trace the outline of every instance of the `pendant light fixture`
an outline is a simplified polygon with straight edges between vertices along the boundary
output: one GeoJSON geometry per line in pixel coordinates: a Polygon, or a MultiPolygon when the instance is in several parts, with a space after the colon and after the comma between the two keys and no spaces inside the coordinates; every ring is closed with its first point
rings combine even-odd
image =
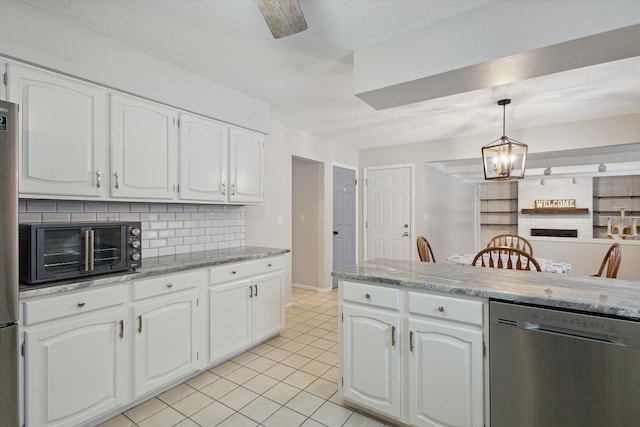
{"type": "Polygon", "coordinates": [[[502,137],[482,147],[482,155],[485,180],[507,180],[520,179],[524,178],[528,145],[509,138],[505,134],[505,112],[506,106],[512,101],[509,99],[504,99],[497,102],[497,105],[503,106],[503,133],[502,137]]]}

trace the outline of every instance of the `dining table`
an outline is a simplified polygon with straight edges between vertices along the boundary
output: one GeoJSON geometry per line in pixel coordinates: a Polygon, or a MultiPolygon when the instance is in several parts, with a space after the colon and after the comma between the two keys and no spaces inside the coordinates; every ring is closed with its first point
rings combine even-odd
{"type": "MultiPolygon", "coordinates": [[[[572,265],[565,261],[542,258],[535,256],[534,257],[540,266],[542,272],[547,272],[561,274],[571,274],[572,270],[572,265]]],[[[466,265],[471,266],[476,253],[459,253],[446,258],[445,263],[449,264],[466,265]]]]}

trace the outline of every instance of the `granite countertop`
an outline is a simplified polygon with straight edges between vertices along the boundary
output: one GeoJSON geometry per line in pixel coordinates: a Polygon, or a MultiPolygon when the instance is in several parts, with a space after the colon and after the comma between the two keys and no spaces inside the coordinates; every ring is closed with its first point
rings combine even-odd
{"type": "Polygon", "coordinates": [[[556,308],[570,309],[629,318],[640,319],[640,281],[632,281],[584,276],[577,276],[548,273],[511,270],[500,270],[478,267],[432,263],[376,259],[332,272],[332,275],[341,279],[363,281],[378,284],[393,285],[416,289],[482,297],[499,300],[534,304],[556,308]]]}
{"type": "Polygon", "coordinates": [[[118,273],[90,276],[86,278],[47,283],[39,285],[32,285],[20,284],[19,291],[19,298],[25,298],[46,295],[123,282],[163,274],[230,263],[245,261],[280,255],[291,251],[288,249],[248,246],[233,248],[149,258],[143,258],[142,267],[134,271],[127,271],[118,273]]]}

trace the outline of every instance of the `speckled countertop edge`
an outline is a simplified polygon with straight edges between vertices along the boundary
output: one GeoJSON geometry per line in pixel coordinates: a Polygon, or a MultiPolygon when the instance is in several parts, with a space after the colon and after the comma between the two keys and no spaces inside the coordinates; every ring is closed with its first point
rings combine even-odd
{"type": "Polygon", "coordinates": [[[72,291],[82,289],[114,284],[164,274],[237,262],[241,262],[280,255],[290,252],[290,249],[284,249],[264,247],[246,246],[234,248],[199,252],[142,259],[142,267],[134,271],[92,276],[79,280],[47,283],[39,285],[29,285],[21,284],[19,288],[19,295],[20,299],[72,291]]]}
{"type": "Polygon", "coordinates": [[[342,279],[353,280],[425,290],[481,297],[499,300],[530,304],[631,318],[640,319],[640,281],[632,281],[536,272],[505,270],[466,266],[377,259],[332,272],[332,275],[342,279]]]}

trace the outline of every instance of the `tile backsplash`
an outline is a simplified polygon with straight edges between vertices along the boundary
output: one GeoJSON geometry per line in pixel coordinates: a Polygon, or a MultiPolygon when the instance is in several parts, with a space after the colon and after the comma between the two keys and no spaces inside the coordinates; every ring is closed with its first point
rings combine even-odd
{"type": "Polygon", "coordinates": [[[245,245],[245,206],[188,204],[138,203],[115,202],[67,201],[21,199],[19,205],[19,222],[26,223],[59,222],[98,222],[121,221],[140,221],[142,225],[142,258],[236,247],[245,245]]]}

